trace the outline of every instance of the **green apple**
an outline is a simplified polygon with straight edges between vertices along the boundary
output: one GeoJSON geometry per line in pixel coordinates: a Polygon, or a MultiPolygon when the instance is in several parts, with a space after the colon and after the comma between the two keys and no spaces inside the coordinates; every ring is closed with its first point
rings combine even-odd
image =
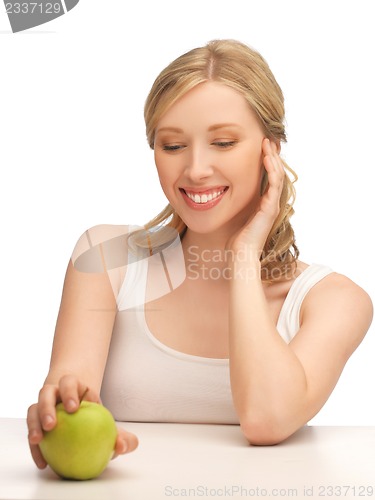
{"type": "Polygon", "coordinates": [[[44,437],[39,445],[44,458],[51,468],[59,475],[64,478],[81,480],[90,479],[98,476],[103,472],[112,456],[114,449],[117,433],[117,428],[112,414],[102,405],[86,401],[82,401],[78,410],[73,413],[66,412],[61,402],[56,407],[57,422],[55,427],[50,431],[44,433],[44,437]]]}

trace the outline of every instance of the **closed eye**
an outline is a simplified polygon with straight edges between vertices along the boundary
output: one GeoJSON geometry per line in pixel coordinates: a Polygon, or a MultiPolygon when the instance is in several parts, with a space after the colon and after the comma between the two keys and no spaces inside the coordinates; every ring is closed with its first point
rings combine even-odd
{"type": "Polygon", "coordinates": [[[165,151],[169,151],[172,152],[177,151],[185,147],[182,145],[163,145],[162,149],[165,151]]]}
{"type": "Polygon", "coordinates": [[[229,148],[233,146],[238,142],[236,141],[217,141],[212,144],[221,148],[229,148]]]}
{"type": "MultiPolygon", "coordinates": [[[[181,150],[185,148],[186,146],[182,144],[164,144],[162,147],[163,150],[169,152],[176,152],[181,150]]],[[[233,147],[236,143],[237,145],[237,141],[216,141],[211,144],[222,149],[227,149],[233,147]]]]}

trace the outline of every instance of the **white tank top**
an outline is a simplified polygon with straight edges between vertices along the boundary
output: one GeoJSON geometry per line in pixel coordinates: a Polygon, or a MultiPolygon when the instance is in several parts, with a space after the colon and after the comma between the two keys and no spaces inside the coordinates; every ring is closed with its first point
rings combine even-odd
{"type": "MultiPolygon", "coordinates": [[[[148,259],[141,259],[136,264],[128,267],[125,278],[117,298],[118,311],[115,322],[101,393],[102,400],[118,421],[240,424],[233,404],[230,385],[229,360],[202,357],[179,352],[160,342],[149,330],[145,319],[144,300],[146,290],[148,259]],[[130,308],[125,303],[125,299],[135,304],[141,304],[130,308]]],[[[284,302],[277,323],[277,331],[288,344],[299,330],[299,314],[302,302],[309,290],[318,282],[333,271],[331,268],[317,264],[311,264],[294,281],[284,302]]]]}

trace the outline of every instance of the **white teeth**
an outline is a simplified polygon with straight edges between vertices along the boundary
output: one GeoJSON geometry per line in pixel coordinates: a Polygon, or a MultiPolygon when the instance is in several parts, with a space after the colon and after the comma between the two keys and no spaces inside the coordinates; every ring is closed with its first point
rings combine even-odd
{"type": "Polygon", "coordinates": [[[214,192],[207,195],[207,194],[200,195],[187,192],[186,193],[189,198],[196,203],[201,204],[207,203],[207,202],[211,201],[221,195],[225,190],[224,188],[223,190],[222,190],[218,192],[214,192]]]}

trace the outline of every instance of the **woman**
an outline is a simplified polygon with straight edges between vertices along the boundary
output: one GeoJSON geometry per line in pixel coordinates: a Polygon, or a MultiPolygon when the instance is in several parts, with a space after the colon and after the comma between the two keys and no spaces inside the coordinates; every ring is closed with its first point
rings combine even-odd
{"type": "MultiPolygon", "coordinates": [[[[289,219],[293,212],[294,187],[285,170],[293,173],[279,155],[281,142],[285,140],[283,95],[265,60],[257,53],[239,41],[221,40],[191,51],[171,63],[157,78],[146,101],[145,114],[148,142],[154,151],[159,180],[170,205],[141,231],[128,226],[96,226],[85,233],[78,242],[69,263],[55,335],[50,369],[37,403],[29,408],[28,419],[30,449],[38,467],[46,467],[38,446],[44,431],[55,426],[55,404],[61,400],[69,413],[77,410],[80,399],[104,402],[118,420],[239,423],[250,444],[269,445],[283,441],[312,418],[320,410],[331,393],[347,361],[362,340],[372,321],[372,303],[367,293],[349,279],[324,266],[301,262],[289,219]]],[[[114,454],[135,450],[138,438],[120,428],[114,454]]]]}

